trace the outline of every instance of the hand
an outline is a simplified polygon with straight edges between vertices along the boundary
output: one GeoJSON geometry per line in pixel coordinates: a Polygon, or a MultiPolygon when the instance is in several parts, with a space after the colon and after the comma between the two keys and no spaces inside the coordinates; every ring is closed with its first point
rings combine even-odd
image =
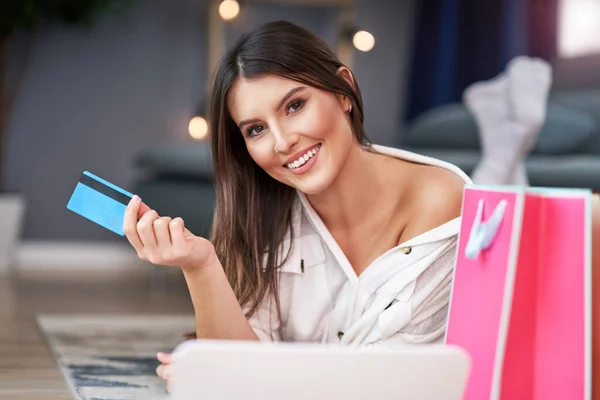
{"type": "Polygon", "coordinates": [[[128,205],[125,212],[123,230],[131,245],[135,248],[140,259],[159,265],[176,266],[185,271],[201,268],[208,265],[217,259],[215,251],[211,242],[204,238],[193,235],[189,230],[185,228],[184,221],[180,218],[160,217],[156,211],[149,208],[138,196],[134,196],[128,205]]]}
{"type": "Polygon", "coordinates": [[[171,354],[159,352],[157,354],[157,358],[161,363],[156,370],[157,375],[161,378],[166,381],[167,385],[167,390],[171,393],[171,381],[173,364],[172,363],[172,356],[171,354]]]}

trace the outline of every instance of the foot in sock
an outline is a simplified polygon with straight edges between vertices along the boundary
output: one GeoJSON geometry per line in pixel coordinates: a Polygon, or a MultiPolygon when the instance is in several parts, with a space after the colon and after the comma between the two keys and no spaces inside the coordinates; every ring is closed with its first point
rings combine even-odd
{"type": "Polygon", "coordinates": [[[545,121],[548,95],[552,80],[552,73],[550,65],[543,60],[524,56],[519,56],[510,61],[507,67],[507,72],[509,79],[508,93],[511,113],[515,121],[534,126],[541,127],[545,121]]]}
{"type": "MultiPolygon", "coordinates": [[[[509,79],[508,92],[510,109],[515,131],[521,132],[521,158],[525,159],[527,155],[534,147],[546,119],[547,103],[552,80],[552,72],[549,64],[540,59],[521,56],[512,60],[507,67],[507,72],[509,79]]],[[[515,168],[511,179],[513,184],[528,185],[525,163],[521,161],[515,168]]]]}
{"type": "Polygon", "coordinates": [[[499,138],[504,137],[501,126],[510,117],[510,111],[508,101],[508,77],[502,74],[488,81],[478,82],[471,85],[464,91],[463,99],[467,108],[475,118],[478,127],[482,150],[485,153],[492,148],[499,138]]]}
{"type": "Polygon", "coordinates": [[[521,186],[529,186],[529,181],[527,173],[526,166],[524,161],[520,161],[513,170],[511,178],[509,180],[509,184],[521,186]]]}
{"type": "Polygon", "coordinates": [[[482,159],[476,168],[472,177],[475,183],[528,185],[528,181],[524,159],[534,146],[546,116],[547,98],[551,80],[551,71],[549,65],[542,60],[525,57],[517,57],[508,64],[507,72],[489,81],[476,83],[467,88],[464,95],[465,104],[475,117],[479,128],[483,155],[482,159]]]}
{"type": "Polygon", "coordinates": [[[513,167],[517,161],[514,156],[518,153],[511,149],[510,136],[512,128],[508,98],[508,75],[502,74],[491,80],[474,83],[465,90],[463,98],[466,106],[473,115],[478,127],[482,150],[482,158],[472,174],[473,182],[480,184],[507,184],[513,173],[513,167]]]}

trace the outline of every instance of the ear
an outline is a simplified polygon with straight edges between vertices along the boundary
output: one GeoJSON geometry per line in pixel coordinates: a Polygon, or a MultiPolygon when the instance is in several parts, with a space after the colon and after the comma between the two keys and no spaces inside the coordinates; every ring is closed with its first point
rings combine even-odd
{"type": "MultiPolygon", "coordinates": [[[[354,89],[356,88],[354,78],[352,72],[345,66],[340,66],[336,72],[338,76],[339,76],[343,79],[354,89]]],[[[347,110],[351,103],[349,99],[345,96],[339,96],[342,107],[345,110],[347,110]]]]}
{"type": "Polygon", "coordinates": [[[336,72],[338,76],[339,76],[343,79],[354,89],[356,88],[354,78],[352,72],[345,66],[340,66],[336,72]]]}

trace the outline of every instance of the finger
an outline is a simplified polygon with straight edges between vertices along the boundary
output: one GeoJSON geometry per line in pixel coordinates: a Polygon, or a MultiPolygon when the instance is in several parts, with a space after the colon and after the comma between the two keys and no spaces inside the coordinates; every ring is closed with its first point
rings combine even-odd
{"type": "Polygon", "coordinates": [[[158,219],[159,217],[158,213],[154,210],[148,210],[142,217],[138,222],[137,227],[138,234],[145,248],[148,248],[148,250],[153,251],[157,249],[157,243],[154,231],[153,224],[154,220],[158,219]]]}
{"type": "Polygon", "coordinates": [[[158,376],[164,379],[162,375],[164,371],[166,365],[162,364],[158,366],[155,371],[157,375],[158,376]]]}
{"type": "Polygon", "coordinates": [[[142,218],[144,214],[151,210],[149,206],[142,202],[140,202],[140,205],[137,214],[137,218],[138,220],[142,218]]]}
{"type": "Polygon", "coordinates": [[[156,374],[161,378],[165,380],[167,380],[171,378],[172,374],[172,369],[171,364],[160,364],[156,369],[156,374]]]}
{"type": "Polygon", "coordinates": [[[172,361],[172,355],[168,353],[158,352],[157,354],[157,358],[161,363],[166,364],[170,364],[172,361]]]}
{"type": "Polygon", "coordinates": [[[168,380],[170,380],[172,377],[173,368],[172,364],[167,364],[169,365],[164,365],[163,375],[163,379],[168,380]]]}
{"type": "Polygon", "coordinates": [[[162,250],[170,250],[172,246],[171,237],[170,232],[169,225],[173,218],[167,217],[161,217],[153,221],[154,232],[156,237],[158,248],[162,250]]]}
{"type": "Polygon", "coordinates": [[[184,230],[185,230],[183,218],[177,217],[170,222],[169,227],[174,250],[176,254],[181,254],[185,249],[185,244],[186,242],[184,230]]]}
{"type": "Polygon", "coordinates": [[[140,200],[138,196],[134,196],[127,205],[124,216],[123,230],[128,240],[131,244],[139,253],[143,248],[143,244],[141,239],[138,234],[137,227],[138,220],[137,215],[140,208],[140,200]]]}

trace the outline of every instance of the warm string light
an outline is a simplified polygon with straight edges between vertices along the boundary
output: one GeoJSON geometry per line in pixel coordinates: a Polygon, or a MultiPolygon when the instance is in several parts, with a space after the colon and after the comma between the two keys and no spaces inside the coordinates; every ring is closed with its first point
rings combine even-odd
{"type": "Polygon", "coordinates": [[[208,132],[208,123],[206,119],[199,116],[197,116],[192,118],[189,124],[189,133],[191,137],[197,140],[202,140],[207,136],[208,132]]]}
{"type": "Polygon", "coordinates": [[[361,51],[366,52],[370,51],[375,45],[375,40],[374,36],[370,33],[364,30],[360,30],[353,35],[352,40],[353,44],[355,48],[361,51]]]}
{"type": "Polygon", "coordinates": [[[240,6],[237,0],[223,0],[219,6],[219,13],[222,19],[227,21],[235,19],[238,15],[240,11],[240,6]]]}

